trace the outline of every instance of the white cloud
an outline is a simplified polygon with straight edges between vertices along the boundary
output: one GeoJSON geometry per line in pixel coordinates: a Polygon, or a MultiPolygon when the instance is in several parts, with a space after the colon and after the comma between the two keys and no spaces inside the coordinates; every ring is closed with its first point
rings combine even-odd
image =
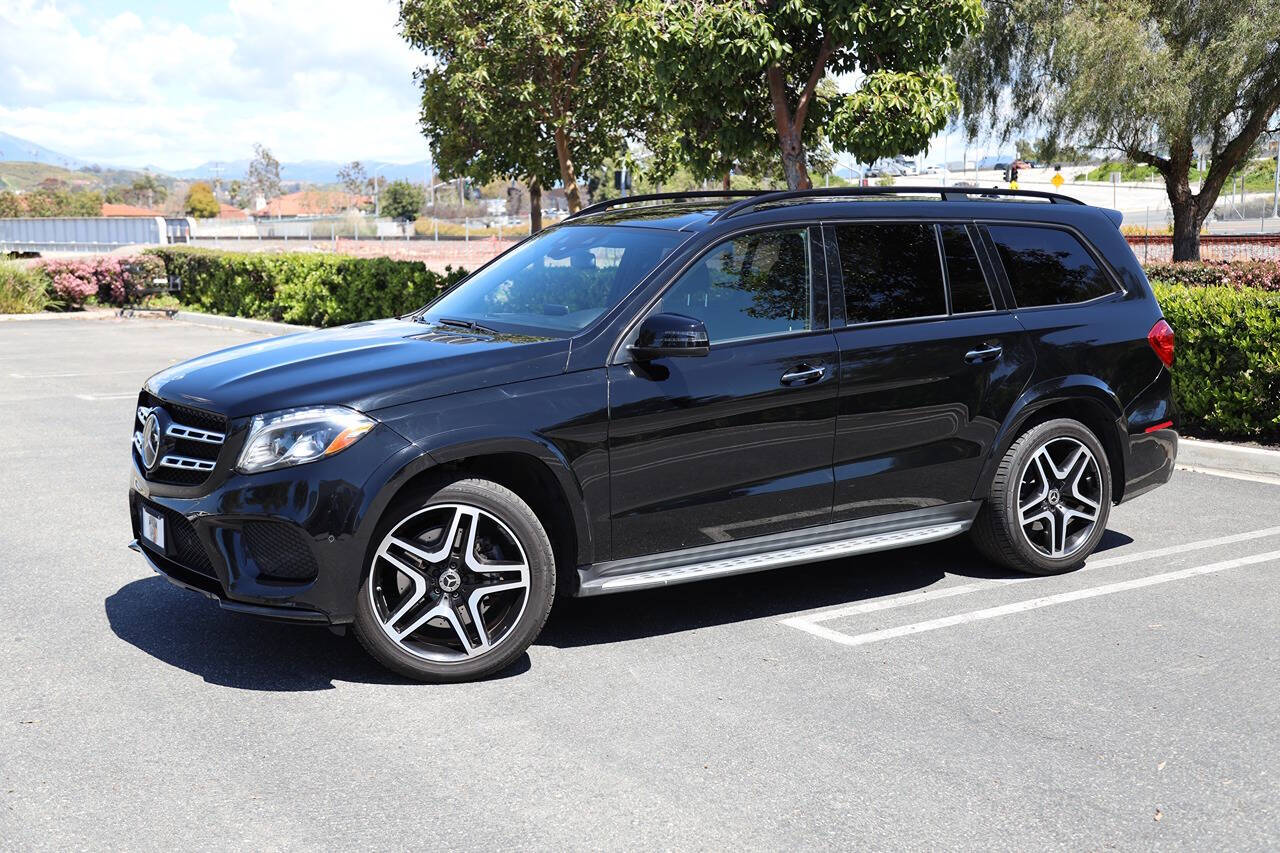
{"type": "Polygon", "coordinates": [[[377,0],[283,0],[273,3],[233,0],[218,14],[198,16],[185,4],[170,4],[155,16],[127,10],[99,16],[49,0],[0,0],[0,129],[88,161],[184,168],[211,159],[234,159],[249,156],[253,142],[263,141],[283,160],[374,158],[413,161],[424,156],[426,146],[417,129],[417,92],[411,74],[421,59],[396,34],[396,3],[377,0]]]}

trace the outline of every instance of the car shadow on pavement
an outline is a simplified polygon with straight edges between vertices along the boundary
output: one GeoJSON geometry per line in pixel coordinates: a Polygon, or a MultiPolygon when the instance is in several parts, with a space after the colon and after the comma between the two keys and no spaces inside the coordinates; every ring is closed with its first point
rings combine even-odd
{"type": "MultiPolygon", "coordinates": [[[[997,566],[978,552],[964,536],[927,545],[669,587],[559,602],[536,644],[566,648],[645,638],[761,618],[784,617],[820,608],[849,604],[924,589],[949,574],[974,579],[1011,578],[1024,576],[997,566]]],[[[1095,553],[1128,544],[1133,539],[1112,529],[1106,531],[1095,553]]]]}
{"type": "MultiPolygon", "coordinates": [[[[178,588],[158,576],[128,583],[105,600],[106,615],[113,632],[121,639],[162,662],[199,676],[209,683],[238,689],[287,692],[333,689],[335,681],[380,684],[417,684],[383,668],[361,648],[352,635],[339,636],[322,627],[286,624],[222,611],[215,602],[178,588]]],[[[517,675],[530,668],[527,654],[497,677],[517,675]]]]}

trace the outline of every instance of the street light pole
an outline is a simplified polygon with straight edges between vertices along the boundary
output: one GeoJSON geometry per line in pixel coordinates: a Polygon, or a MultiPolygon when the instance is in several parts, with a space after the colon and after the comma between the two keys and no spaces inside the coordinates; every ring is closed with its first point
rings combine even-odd
{"type": "Polygon", "coordinates": [[[378,179],[378,172],[385,168],[387,164],[383,164],[375,169],[373,178],[375,194],[375,218],[380,217],[380,183],[378,179]]]}
{"type": "Polygon", "coordinates": [[[1280,217],[1280,135],[1276,140],[1276,163],[1275,186],[1273,196],[1273,217],[1280,217]]]}

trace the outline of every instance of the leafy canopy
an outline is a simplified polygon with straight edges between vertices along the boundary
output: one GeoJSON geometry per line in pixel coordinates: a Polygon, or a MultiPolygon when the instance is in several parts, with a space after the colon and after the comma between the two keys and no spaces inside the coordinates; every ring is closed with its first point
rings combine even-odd
{"type": "Polygon", "coordinates": [[[395,220],[406,221],[415,219],[425,204],[425,194],[422,187],[403,180],[395,180],[388,184],[381,192],[380,206],[383,214],[395,220]]]}
{"type": "Polygon", "coordinates": [[[1239,167],[1280,106],[1280,4],[1254,0],[988,0],[988,27],[958,51],[951,65],[959,85],[966,127],[972,136],[987,129],[1005,138],[1023,127],[1046,131],[1048,140],[1119,152],[1130,160],[1152,166],[1164,176],[1175,218],[1175,255],[1182,259],[1198,254],[1197,234],[1228,176],[1239,167]],[[1211,164],[1198,192],[1192,193],[1187,176],[1197,151],[1205,153],[1211,164]]]}
{"type": "Polygon", "coordinates": [[[652,133],[663,162],[685,162],[698,174],[718,173],[729,163],[752,160],[766,146],[780,147],[789,183],[808,180],[804,167],[805,150],[825,140],[865,161],[922,149],[958,105],[954,83],[942,66],[948,51],[982,23],[980,0],[784,0],[780,2],[708,2],[704,0],[638,0],[628,20],[636,52],[651,64],[662,116],[670,118],[664,132],[652,133]],[[848,91],[839,90],[828,75],[842,75],[848,91]]]}
{"type": "Polygon", "coordinates": [[[549,186],[557,178],[563,182],[572,208],[577,204],[577,174],[617,152],[631,123],[638,84],[635,69],[617,27],[622,0],[402,0],[400,18],[403,38],[426,53],[427,62],[416,74],[423,91],[421,121],[424,133],[431,141],[443,174],[466,175],[484,184],[498,176],[515,176],[549,186]]]}
{"type": "Polygon", "coordinates": [[[189,188],[184,201],[184,211],[189,215],[196,218],[216,218],[220,212],[220,205],[216,199],[209,184],[204,182],[196,182],[189,188]]]}

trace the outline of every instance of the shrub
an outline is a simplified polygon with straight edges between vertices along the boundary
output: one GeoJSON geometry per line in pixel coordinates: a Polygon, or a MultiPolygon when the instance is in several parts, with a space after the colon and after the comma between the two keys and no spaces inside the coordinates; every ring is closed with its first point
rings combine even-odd
{"type": "Polygon", "coordinates": [[[1187,428],[1196,434],[1280,444],[1280,293],[1244,288],[1157,283],[1152,285],[1177,338],[1176,358],[1172,372],[1175,399],[1187,428]]]}
{"type": "Polygon", "coordinates": [[[91,297],[103,305],[121,306],[138,289],[149,286],[152,279],[165,273],[158,259],[145,256],[139,257],[95,256],[86,258],[45,260],[38,265],[51,280],[53,294],[58,303],[67,310],[80,310],[91,297]]]}
{"type": "Polygon", "coordinates": [[[1182,284],[1192,286],[1218,286],[1238,288],[1254,288],[1270,291],[1280,291],[1280,261],[1262,260],[1243,261],[1194,261],[1163,263],[1149,263],[1145,267],[1148,278],[1172,284],[1182,284]]]}
{"type": "Polygon", "coordinates": [[[41,270],[27,267],[16,262],[0,261],[0,314],[16,314],[37,313],[49,307],[48,287],[49,281],[41,270]]]}
{"type": "Polygon", "coordinates": [[[291,253],[282,254],[242,253],[186,248],[159,248],[146,251],[182,280],[181,303],[212,313],[329,327],[358,321],[395,316],[416,310],[465,275],[465,271],[448,269],[444,274],[433,272],[420,262],[377,257],[361,258],[340,255],[291,253]]]}

